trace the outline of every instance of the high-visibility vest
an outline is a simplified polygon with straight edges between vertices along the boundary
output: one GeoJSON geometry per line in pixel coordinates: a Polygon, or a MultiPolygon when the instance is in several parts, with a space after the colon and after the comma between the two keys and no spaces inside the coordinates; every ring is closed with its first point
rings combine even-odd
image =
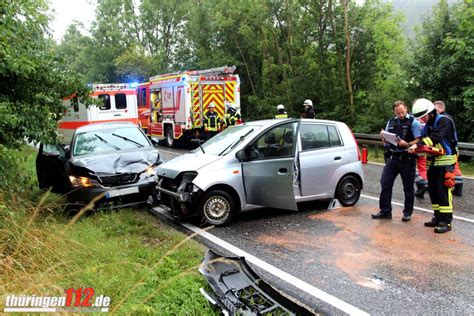
{"type": "Polygon", "coordinates": [[[286,112],[278,113],[278,111],[274,118],[277,119],[283,119],[288,118],[288,114],[286,112]]]}

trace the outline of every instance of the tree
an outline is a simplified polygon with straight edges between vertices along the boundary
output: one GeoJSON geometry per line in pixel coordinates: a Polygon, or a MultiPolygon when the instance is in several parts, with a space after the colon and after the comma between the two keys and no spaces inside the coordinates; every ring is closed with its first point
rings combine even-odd
{"type": "Polygon", "coordinates": [[[474,85],[474,26],[472,19],[474,8],[472,0],[468,0],[450,7],[445,0],[441,0],[433,11],[433,15],[425,20],[412,45],[414,49],[412,60],[407,67],[411,77],[410,91],[414,97],[423,97],[445,101],[448,113],[454,116],[460,141],[473,141],[472,125],[473,121],[474,85]]]}
{"type": "Polygon", "coordinates": [[[85,88],[74,74],[67,70],[53,54],[54,43],[48,37],[48,26],[47,5],[45,1],[39,0],[13,0],[2,4],[2,21],[0,35],[0,77],[1,83],[0,88],[0,144],[9,148],[14,147],[26,140],[31,141],[45,141],[55,139],[56,122],[63,113],[61,98],[69,95],[73,92],[77,92],[83,95],[87,93],[85,88]]]}

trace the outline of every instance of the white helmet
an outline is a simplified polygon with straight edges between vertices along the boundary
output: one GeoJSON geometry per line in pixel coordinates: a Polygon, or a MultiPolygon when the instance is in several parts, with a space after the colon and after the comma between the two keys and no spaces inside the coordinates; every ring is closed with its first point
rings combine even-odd
{"type": "Polygon", "coordinates": [[[426,99],[423,98],[416,100],[412,108],[412,112],[414,117],[418,119],[433,111],[435,107],[433,103],[426,99]]]}
{"type": "Polygon", "coordinates": [[[308,99],[307,98],[304,102],[304,105],[307,105],[312,107],[313,105],[313,104],[312,100],[308,99]]]}
{"type": "Polygon", "coordinates": [[[233,110],[236,110],[236,105],[234,103],[226,101],[226,107],[233,110]]]}
{"type": "Polygon", "coordinates": [[[283,104],[279,104],[277,107],[277,111],[281,111],[286,109],[285,108],[283,104]]]}
{"type": "Polygon", "coordinates": [[[215,108],[216,106],[214,102],[211,102],[208,106],[208,108],[215,108]]]}

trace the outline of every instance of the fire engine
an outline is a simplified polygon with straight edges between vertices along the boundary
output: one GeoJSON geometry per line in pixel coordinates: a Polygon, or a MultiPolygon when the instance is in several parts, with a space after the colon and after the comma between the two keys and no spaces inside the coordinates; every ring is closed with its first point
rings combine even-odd
{"type": "Polygon", "coordinates": [[[234,74],[236,67],[221,67],[203,70],[185,71],[154,76],[147,82],[139,85],[136,90],[140,124],[147,135],[154,137],[160,140],[164,140],[167,146],[172,147],[179,141],[202,135],[204,116],[210,103],[214,102],[216,106],[215,110],[222,119],[226,110],[224,102],[232,102],[240,113],[240,80],[238,75],[234,74]]]}
{"type": "Polygon", "coordinates": [[[87,106],[79,101],[75,95],[63,100],[63,104],[66,108],[64,116],[58,122],[58,136],[61,143],[65,144],[69,144],[76,129],[81,126],[94,123],[99,123],[113,121],[130,121],[138,125],[138,112],[135,94],[135,89],[132,85],[125,83],[119,83],[115,84],[90,84],[92,90],[91,97],[102,99],[103,105],[97,106],[95,105],[87,106]]]}

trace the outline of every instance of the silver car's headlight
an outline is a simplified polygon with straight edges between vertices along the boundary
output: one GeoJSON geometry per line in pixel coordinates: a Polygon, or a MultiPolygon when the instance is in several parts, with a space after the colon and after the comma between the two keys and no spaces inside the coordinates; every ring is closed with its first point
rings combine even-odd
{"type": "Polygon", "coordinates": [[[91,179],[87,177],[73,176],[69,176],[69,179],[73,187],[92,187],[96,185],[91,181],[91,179]]]}

